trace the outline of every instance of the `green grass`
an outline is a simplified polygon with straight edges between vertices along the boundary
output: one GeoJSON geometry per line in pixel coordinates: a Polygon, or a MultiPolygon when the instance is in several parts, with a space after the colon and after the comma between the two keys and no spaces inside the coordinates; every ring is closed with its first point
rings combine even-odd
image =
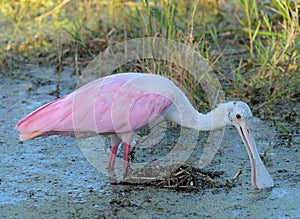
{"type": "MultiPolygon", "coordinates": [[[[250,104],[256,115],[264,114],[265,117],[270,118],[275,115],[280,116],[283,122],[299,125],[299,113],[296,109],[300,94],[299,59],[300,55],[299,18],[299,1],[275,0],[263,2],[256,0],[240,0],[234,3],[218,1],[167,0],[159,1],[155,0],[131,1],[124,2],[119,0],[109,1],[104,0],[100,1],[93,0],[79,1],[56,1],[52,0],[40,1],[31,0],[18,2],[4,0],[0,1],[0,24],[3,30],[0,34],[0,57],[1,71],[6,72],[23,64],[67,65],[74,65],[79,76],[79,68],[84,66],[108,46],[130,39],[148,36],[157,36],[182,42],[201,54],[211,65],[217,74],[229,99],[240,99],[250,104]],[[291,117],[289,112],[295,112],[291,117]],[[75,61],[70,64],[70,59],[75,61]]],[[[197,82],[190,77],[188,72],[173,63],[154,60],[138,60],[116,70],[119,72],[127,70],[146,71],[169,75],[179,80],[187,89],[190,96],[200,108],[207,102],[206,97],[202,95],[201,88],[197,82]]]]}

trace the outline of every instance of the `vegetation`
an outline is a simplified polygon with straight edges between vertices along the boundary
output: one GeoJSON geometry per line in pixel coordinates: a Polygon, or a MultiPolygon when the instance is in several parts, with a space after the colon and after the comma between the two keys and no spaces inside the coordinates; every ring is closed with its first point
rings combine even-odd
{"type": "MultiPolygon", "coordinates": [[[[43,1],[33,0],[26,0],[16,1],[2,0],[0,4],[1,15],[0,22],[1,29],[0,38],[0,63],[2,73],[26,64],[34,64],[59,66],[72,64],[80,75],[78,68],[86,66],[99,52],[110,46],[128,39],[147,36],[158,36],[178,41],[190,46],[200,53],[211,65],[218,76],[226,93],[232,98],[241,99],[250,104],[255,114],[269,118],[281,116],[281,120],[275,124],[284,133],[288,134],[299,130],[299,97],[300,93],[299,60],[300,56],[299,17],[300,4],[298,0],[277,0],[263,1],[253,0],[223,1],[213,0],[207,1],[201,0],[125,1],[118,0],[108,1],[104,0],[64,1],[47,0],[43,1]],[[283,122],[288,122],[293,125],[285,126],[283,122]]],[[[189,78],[184,70],[173,64],[160,63],[159,66],[167,66],[157,68],[157,64],[152,61],[139,60],[130,66],[136,70],[150,71],[154,69],[159,73],[173,72],[189,90],[196,102],[204,99],[196,83],[189,78]]]]}

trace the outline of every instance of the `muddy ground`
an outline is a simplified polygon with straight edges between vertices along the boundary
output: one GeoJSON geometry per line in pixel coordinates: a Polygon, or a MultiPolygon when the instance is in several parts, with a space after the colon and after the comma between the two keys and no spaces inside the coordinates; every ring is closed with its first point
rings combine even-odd
{"type": "MultiPolygon", "coordinates": [[[[265,156],[267,163],[267,167],[275,183],[274,187],[270,189],[256,190],[251,186],[250,177],[250,165],[247,153],[240,137],[233,128],[227,128],[219,153],[215,156],[213,161],[205,170],[210,171],[221,171],[225,172],[217,180],[221,183],[232,182],[232,178],[242,168],[241,173],[234,182],[232,187],[211,188],[195,191],[188,191],[139,185],[126,185],[113,181],[104,173],[97,170],[84,156],[76,140],[65,137],[52,136],[48,138],[22,142],[18,140],[18,135],[14,127],[18,120],[33,110],[55,98],[57,76],[51,68],[30,66],[15,70],[10,76],[1,76],[0,85],[0,218],[171,218],[201,218],[205,217],[216,218],[300,218],[300,143],[299,133],[295,133],[291,142],[279,136],[271,122],[265,121],[255,118],[253,130],[260,154],[265,156]]],[[[65,69],[61,75],[60,84],[60,96],[71,92],[76,87],[76,79],[72,69],[65,69]]],[[[157,151],[163,152],[166,145],[170,146],[176,139],[171,129],[165,140],[149,151],[137,151],[137,155],[143,152],[145,157],[154,159],[157,151]]],[[[201,151],[203,141],[199,139],[197,145],[197,150],[201,151]]],[[[104,147],[100,141],[98,147],[104,147]]]]}

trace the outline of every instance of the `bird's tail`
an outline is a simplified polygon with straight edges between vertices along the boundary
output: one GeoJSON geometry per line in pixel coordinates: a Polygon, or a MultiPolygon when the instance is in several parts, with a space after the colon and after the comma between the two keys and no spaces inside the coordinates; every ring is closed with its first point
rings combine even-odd
{"type": "Polygon", "coordinates": [[[47,136],[54,132],[66,131],[68,130],[64,130],[64,127],[71,127],[73,126],[68,124],[72,122],[71,114],[72,106],[70,98],[64,97],[53,101],[45,105],[34,111],[22,119],[18,122],[15,128],[20,132],[19,136],[20,140],[27,140],[35,138],[39,136],[47,136]]]}

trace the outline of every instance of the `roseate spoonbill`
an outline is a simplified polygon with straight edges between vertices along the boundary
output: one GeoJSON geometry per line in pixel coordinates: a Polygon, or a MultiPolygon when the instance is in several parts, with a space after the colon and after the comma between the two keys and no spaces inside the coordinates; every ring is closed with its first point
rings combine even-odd
{"type": "Polygon", "coordinates": [[[254,139],[251,134],[249,120],[252,116],[251,110],[246,103],[239,101],[232,101],[224,104],[220,104],[213,110],[206,114],[199,113],[191,104],[188,99],[180,89],[170,80],[166,78],[155,74],[133,73],[124,73],[109,76],[93,81],[81,87],[70,94],[59,99],[53,101],[41,107],[28,115],[17,123],[16,128],[20,133],[20,140],[29,140],[40,136],[59,135],[67,135],[76,138],[84,138],[97,135],[111,135],[111,144],[110,155],[107,167],[113,169],[118,146],[123,140],[124,146],[124,174],[126,175],[131,138],[134,132],[144,128],[151,124],[159,123],[164,118],[169,121],[173,122],[185,127],[203,131],[218,129],[227,125],[232,125],[236,127],[245,145],[250,159],[251,167],[251,179],[252,185],[256,188],[263,188],[273,186],[273,182],[258,153],[254,139]]]}

